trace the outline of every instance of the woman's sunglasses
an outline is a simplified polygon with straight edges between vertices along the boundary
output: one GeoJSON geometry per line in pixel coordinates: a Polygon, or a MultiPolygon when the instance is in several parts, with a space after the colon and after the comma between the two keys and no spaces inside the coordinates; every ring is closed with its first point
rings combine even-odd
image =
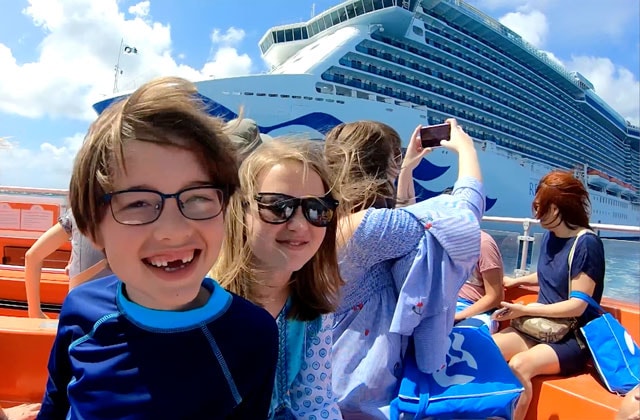
{"type": "Polygon", "coordinates": [[[292,218],[295,213],[297,208],[301,206],[303,215],[310,224],[317,227],[327,227],[334,218],[338,202],[332,198],[329,194],[323,197],[311,197],[297,198],[285,194],[275,193],[259,193],[254,197],[257,203],[259,215],[262,221],[271,224],[281,224],[286,222],[292,218]]]}

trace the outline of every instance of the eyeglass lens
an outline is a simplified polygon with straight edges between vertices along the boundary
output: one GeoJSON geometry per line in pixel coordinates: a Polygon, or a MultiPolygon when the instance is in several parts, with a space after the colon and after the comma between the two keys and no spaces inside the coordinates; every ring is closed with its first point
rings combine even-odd
{"type": "Polygon", "coordinates": [[[157,191],[147,190],[129,190],[112,193],[110,201],[111,209],[114,219],[121,224],[136,225],[151,223],[158,219],[164,207],[164,201],[168,198],[176,198],[178,207],[184,217],[194,220],[204,220],[214,218],[223,210],[223,195],[222,191],[213,187],[194,187],[182,190],[174,194],[163,194],[157,191]]]}

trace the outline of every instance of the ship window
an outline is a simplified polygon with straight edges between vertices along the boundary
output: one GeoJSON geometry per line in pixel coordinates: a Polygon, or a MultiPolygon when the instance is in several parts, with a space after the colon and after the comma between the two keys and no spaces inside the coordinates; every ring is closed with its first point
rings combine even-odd
{"type": "Polygon", "coordinates": [[[294,28],[293,31],[294,40],[300,40],[302,39],[301,28],[297,27],[299,28],[294,28]]]}
{"type": "Polygon", "coordinates": [[[383,8],[384,7],[383,2],[382,0],[373,0],[373,6],[375,10],[378,10],[383,8]]]}
{"type": "Polygon", "coordinates": [[[395,5],[395,3],[394,5],[395,0],[384,0],[383,3],[384,3],[384,7],[391,7],[395,5]]]}
{"type": "Polygon", "coordinates": [[[301,28],[302,35],[302,39],[308,39],[308,35],[307,28],[306,26],[301,28]]]}
{"type": "Polygon", "coordinates": [[[284,31],[282,30],[278,30],[276,33],[276,39],[278,43],[286,41],[285,40],[284,31]]]}
{"type": "Polygon", "coordinates": [[[285,32],[285,40],[288,41],[292,41],[293,39],[293,33],[292,29],[286,29],[285,32]]]}
{"type": "Polygon", "coordinates": [[[349,19],[354,18],[356,15],[355,9],[353,4],[347,4],[345,7],[347,14],[349,19]]]}
{"type": "Polygon", "coordinates": [[[330,16],[332,23],[332,25],[336,25],[340,23],[340,19],[339,15],[337,11],[333,11],[330,16]]]}
{"type": "Polygon", "coordinates": [[[319,27],[319,31],[322,31],[326,29],[325,23],[323,19],[324,18],[319,18],[317,22],[317,23],[319,27]]]}
{"type": "Polygon", "coordinates": [[[373,7],[372,0],[363,0],[364,7],[365,13],[373,11],[373,7]]]}
{"type": "Polygon", "coordinates": [[[417,36],[422,36],[423,34],[423,30],[417,26],[413,26],[413,30],[414,34],[419,35],[417,36]]]}
{"type": "Polygon", "coordinates": [[[329,15],[325,15],[323,18],[325,25],[326,28],[330,28],[332,25],[331,16],[329,15]]]}
{"type": "Polygon", "coordinates": [[[344,22],[348,20],[346,11],[344,8],[340,8],[342,9],[338,10],[339,20],[340,22],[344,22]]]}
{"type": "Polygon", "coordinates": [[[364,14],[364,7],[362,1],[363,0],[358,0],[358,1],[354,3],[354,5],[355,11],[357,16],[364,14]]]}

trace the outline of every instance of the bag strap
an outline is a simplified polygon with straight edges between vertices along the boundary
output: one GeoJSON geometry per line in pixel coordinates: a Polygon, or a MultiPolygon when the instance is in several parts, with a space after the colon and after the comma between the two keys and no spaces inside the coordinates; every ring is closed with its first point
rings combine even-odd
{"type": "Polygon", "coordinates": [[[583,229],[577,233],[576,237],[571,247],[568,257],[568,265],[569,269],[568,276],[568,288],[569,296],[572,292],[571,287],[571,278],[572,280],[571,274],[572,262],[575,251],[579,238],[583,235],[589,233],[594,234],[596,233],[589,229],[583,229]]]}
{"type": "Polygon", "coordinates": [[[603,314],[607,312],[592,298],[592,297],[581,291],[572,291],[570,294],[570,298],[576,298],[584,301],[588,303],[589,306],[596,310],[599,314],[603,314]]]}

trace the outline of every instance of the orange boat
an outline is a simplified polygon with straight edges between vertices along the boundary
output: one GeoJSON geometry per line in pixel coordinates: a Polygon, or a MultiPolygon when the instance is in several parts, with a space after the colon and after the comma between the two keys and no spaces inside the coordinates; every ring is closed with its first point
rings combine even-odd
{"type": "MultiPolygon", "coordinates": [[[[47,378],[47,364],[50,350],[56,333],[57,323],[56,317],[68,289],[68,279],[64,272],[70,253],[70,245],[66,244],[46,261],[41,283],[41,298],[43,309],[52,319],[30,319],[26,317],[26,296],[24,284],[24,254],[39,235],[32,230],[25,231],[4,229],[0,225],[0,254],[3,263],[0,267],[0,378],[0,405],[6,407],[25,402],[38,402],[42,399],[47,378]]],[[[534,395],[526,420],[543,419],[565,420],[572,419],[613,419],[622,401],[622,397],[612,394],[600,383],[593,367],[589,366],[585,373],[573,377],[541,376],[534,379],[534,395]]],[[[640,306],[604,297],[601,304],[624,325],[636,342],[640,342],[640,306]]],[[[522,287],[508,290],[506,298],[511,301],[533,302],[538,293],[535,288],[522,287]]]]}

